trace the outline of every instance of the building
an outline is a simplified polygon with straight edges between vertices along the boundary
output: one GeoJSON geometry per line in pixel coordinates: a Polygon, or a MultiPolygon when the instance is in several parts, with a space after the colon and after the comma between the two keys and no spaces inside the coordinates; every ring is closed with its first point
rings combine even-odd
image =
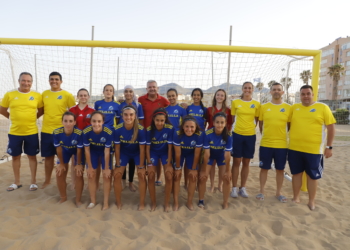
{"type": "Polygon", "coordinates": [[[319,87],[318,100],[327,103],[332,109],[341,108],[350,108],[350,36],[345,38],[339,38],[334,41],[327,46],[321,48],[322,52],[321,66],[320,75],[319,87]],[[344,68],[344,75],[341,76],[338,84],[327,74],[328,68],[336,64],[341,64],[344,68]]]}

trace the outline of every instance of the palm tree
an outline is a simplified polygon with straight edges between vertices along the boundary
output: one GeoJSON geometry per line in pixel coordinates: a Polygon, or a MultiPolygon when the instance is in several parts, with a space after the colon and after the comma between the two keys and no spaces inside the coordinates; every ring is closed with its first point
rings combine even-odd
{"type": "Polygon", "coordinates": [[[312,74],[310,70],[305,70],[300,73],[300,78],[306,86],[307,84],[308,86],[309,78],[311,81],[312,75],[312,74]]]}
{"type": "Polygon", "coordinates": [[[328,66],[328,70],[327,74],[329,74],[333,81],[334,92],[333,93],[333,100],[335,100],[337,99],[338,91],[338,83],[341,76],[344,75],[344,70],[345,72],[344,66],[343,66],[340,64],[334,64],[333,66],[329,67],[328,66]]]}
{"type": "Polygon", "coordinates": [[[268,86],[271,90],[271,88],[274,83],[278,83],[274,80],[270,80],[272,81],[268,82],[268,86]]]}
{"type": "Polygon", "coordinates": [[[292,78],[288,77],[289,78],[285,77],[282,77],[280,81],[286,91],[286,97],[287,95],[286,102],[290,104],[291,104],[289,98],[289,91],[288,91],[292,83],[292,78]]]}
{"type": "Polygon", "coordinates": [[[260,94],[260,103],[262,99],[261,95],[261,92],[264,87],[264,83],[260,82],[258,82],[255,87],[259,90],[260,94]]]}

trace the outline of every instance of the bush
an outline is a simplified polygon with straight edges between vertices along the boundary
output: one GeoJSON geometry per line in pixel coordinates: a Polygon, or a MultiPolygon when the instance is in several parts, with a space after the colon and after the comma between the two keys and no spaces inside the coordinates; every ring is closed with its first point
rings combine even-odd
{"type": "Polygon", "coordinates": [[[349,110],[345,109],[338,109],[333,113],[335,118],[337,122],[337,124],[349,124],[349,114],[350,114],[349,110]]]}

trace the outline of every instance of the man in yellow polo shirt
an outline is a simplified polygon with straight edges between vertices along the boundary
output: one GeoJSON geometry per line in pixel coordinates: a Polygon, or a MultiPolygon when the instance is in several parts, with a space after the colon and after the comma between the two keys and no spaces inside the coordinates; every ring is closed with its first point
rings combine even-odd
{"type": "Polygon", "coordinates": [[[21,155],[23,151],[28,156],[31,173],[31,184],[29,190],[33,191],[37,190],[36,179],[37,161],[36,156],[39,152],[38,128],[36,122],[38,117],[40,117],[43,111],[42,97],[38,92],[31,90],[33,80],[31,74],[27,72],[22,72],[19,77],[19,88],[10,91],[6,93],[1,103],[0,109],[0,113],[10,120],[11,122],[10,130],[8,135],[9,141],[7,151],[12,157],[12,164],[15,180],[7,189],[7,191],[12,191],[22,187],[20,180],[21,155]]]}
{"type": "Polygon", "coordinates": [[[300,190],[302,183],[302,173],[305,171],[307,175],[307,185],[309,196],[308,206],[311,210],[315,210],[315,201],[317,186],[317,180],[321,178],[323,173],[323,157],[328,158],[332,156],[332,144],[335,133],[335,125],[336,121],[332,113],[327,105],[313,101],[313,88],[309,85],[305,85],[300,88],[300,93],[301,103],[294,104],[291,109],[291,114],[289,119],[290,123],[290,141],[288,155],[288,160],[291,172],[293,175],[292,181],[293,189],[293,202],[300,203],[300,190]]]}
{"type": "Polygon", "coordinates": [[[50,184],[54,163],[54,157],[56,153],[56,150],[53,143],[53,131],[58,128],[62,126],[62,117],[63,113],[67,111],[71,107],[76,106],[75,100],[72,94],[66,91],[61,89],[62,77],[60,73],[56,72],[52,72],[49,76],[49,81],[51,89],[47,90],[42,93],[42,97],[44,105],[44,111],[43,124],[41,134],[41,153],[42,157],[45,157],[45,181],[42,187],[43,188],[50,184]]]}
{"type": "Polygon", "coordinates": [[[276,193],[276,198],[281,202],[285,202],[287,201],[286,197],[281,194],[281,190],[284,178],[284,170],[287,160],[288,144],[287,139],[288,127],[288,123],[291,107],[289,104],[283,102],[282,97],[284,93],[283,86],[279,83],[275,83],[271,86],[270,93],[272,97],[271,101],[261,106],[259,118],[259,126],[262,136],[259,150],[260,168],[261,168],[259,177],[260,181],[260,193],[255,197],[259,200],[264,200],[264,194],[265,196],[264,188],[267,180],[268,170],[271,169],[272,159],[276,170],[276,182],[277,186],[276,193]]]}

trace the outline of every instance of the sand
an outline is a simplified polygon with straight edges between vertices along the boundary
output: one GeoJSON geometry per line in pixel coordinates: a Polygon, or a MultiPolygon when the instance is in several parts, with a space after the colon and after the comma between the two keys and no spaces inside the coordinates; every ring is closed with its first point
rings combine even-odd
{"type": "MultiPolygon", "coordinates": [[[[206,194],[206,209],[202,210],[196,207],[194,211],[189,211],[185,206],[187,195],[184,189],[181,190],[180,211],[164,213],[162,207],[164,186],[157,188],[157,210],[150,213],[150,201],[147,193],[147,208],[142,212],[137,211],[138,193],[133,193],[127,188],[122,192],[123,210],[116,210],[114,192],[110,196],[110,208],[106,211],[101,211],[102,191],[98,192],[98,205],[92,210],[84,209],[88,203],[88,191],[84,190],[83,197],[84,207],[76,208],[74,203],[75,195],[73,190],[68,192],[68,201],[58,205],[59,197],[54,174],[50,186],[43,190],[29,191],[30,179],[27,157],[22,157],[21,180],[23,187],[10,193],[5,190],[13,181],[11,162],[0,164],[0,249],[347,249],[350,241],[350,172],[350,141],[336,141],[332,158],[325,160],[324,176],[319,183],[315,211],[310,211],[307,206],[307,193],[302,193],[302,204],[295,204],[290,201],[292,197],[291,182],[285,181],[282,190],[289,200],[285,203],[280,203],[274,196],[275,189],[274,172],[269,172],[264,202],[254,198],[259,191],[258,175],[260,170],[256,167],[251,167],[247,188],[250,198],[229,199],[229,209],[221,210],[222,194],[219,192],[206,194]]],[[[350,136],[350,126],[337,126],[337,135],[350,136]]],[[[40,186],[44,179],[43,164],[38,164],[37,182],[40,186]]],[[[134,184],[138,184],[136,175],[134,184]]],[[[195,202],[198,197],[196,192],[195,202]]]]}

